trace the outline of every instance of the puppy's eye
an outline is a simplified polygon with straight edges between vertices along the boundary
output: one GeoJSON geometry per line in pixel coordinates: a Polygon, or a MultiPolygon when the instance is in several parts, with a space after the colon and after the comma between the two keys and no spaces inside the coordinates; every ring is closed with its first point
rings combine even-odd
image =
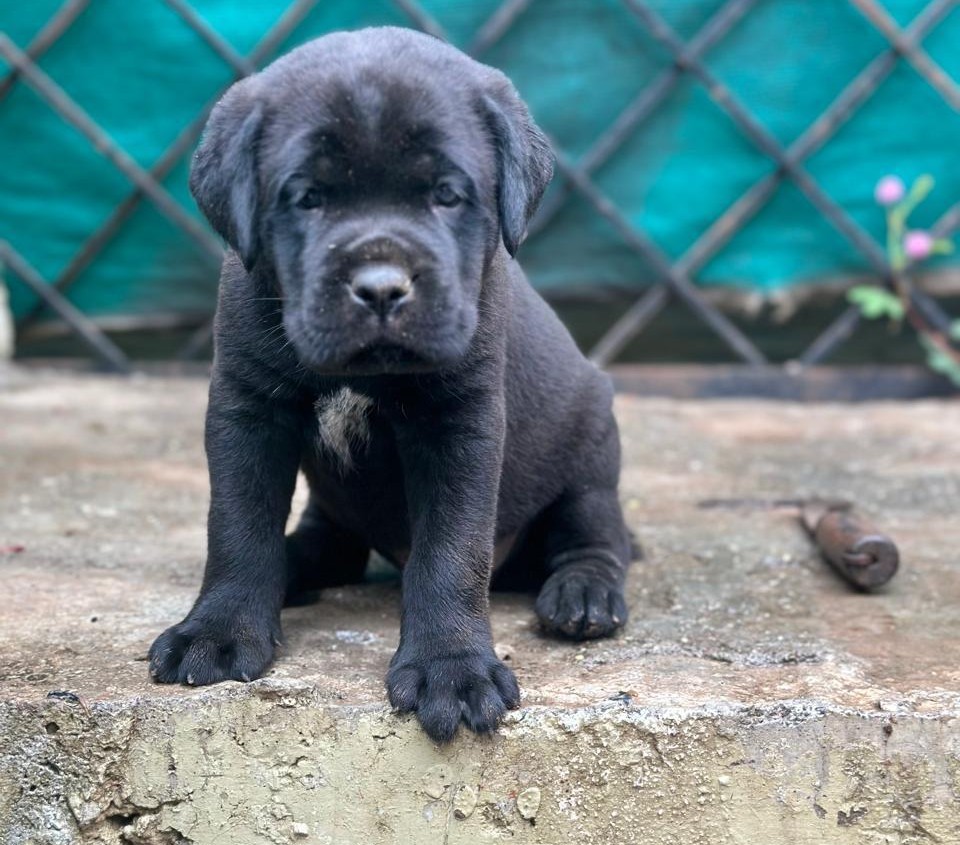
{"type": "Polygon", "coordinates": [[[443,182],[435,186],[433,190],[433,202],[441,206],[450,207],[458,205],[462,199],[461,197],[449,183],[443,182]]]}
{"type": "Polygon", "coordinates": [[[323,194],[319,187],[313,186],[306,190],[296,202],[297,207],[304,209],[313,209],[322,205],[323,201],[323,194]]]}

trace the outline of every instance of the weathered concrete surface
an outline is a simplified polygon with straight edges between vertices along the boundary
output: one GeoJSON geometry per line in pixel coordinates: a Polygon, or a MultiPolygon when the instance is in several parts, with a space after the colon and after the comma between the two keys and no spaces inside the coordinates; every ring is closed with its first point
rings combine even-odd
{"type": "Polygon", "coordinates": [[[534,624],[530,597],[494,596],[493,627],[523,686],[524,705],[492,740],[463,735],[446,749],[433,746],[410,720],[389,713],[380,681],[397,638],[398,584],[390,580],[328,592],[318,605],[284,612],[288,642],[270,677],[247,685],[230,683],[199,690],[155,686],[148,681],[144,656],[154,635],[188,610],[201,574],[206,482],[200,435],[205,386],[200,380],[99,378],[7,372],[0,398],[0,838],[3,845],[227,843],[551,843],[679,845],[960,842],[960,403],[805,407],[755,402],[681,403],[623,397],[617,402],[626,448],[622,498],[649,556],[630,576],[631,623],[618,639],[579,647],[541,638],[534,624]],[[854,497],[901,543],[904,569],[884,595],[856,595],[824,569],[789,516],[773,512],[697,511],[698,499],[722,496],[777,497],[811,494],[854,497]]]}

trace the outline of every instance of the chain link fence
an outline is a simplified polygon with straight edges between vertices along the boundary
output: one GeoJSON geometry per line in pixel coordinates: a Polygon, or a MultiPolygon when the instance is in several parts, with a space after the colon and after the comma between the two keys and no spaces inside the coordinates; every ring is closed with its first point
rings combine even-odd
{"type": "MultiPolygon", "coordinates": [[[[957,0],[930,0],[905,24],[899,23],[879,0],[829,0],[824,6],[843,3],[853,8],[886,42],[885,48],[862,68],[794,141],[784,144],[712,70],[706,58],[763,0],[728,0],[718,5],[690,36],[682,37],[649,1],[621,0],[631,20],[659,45],[668,61],[637,92],[586,150],[575,156],[552,138],[558,166],[556,181],[530,228],[531,240],[550,228],[574,198],[588,207],[655,276],[602,334],[589,353],[600,364],[609,364],[675,300],[687,307],[703,327],[717,336],[736,359],[755,366],[769,363],[756,342],[705,295],[697,277],[706,264],[748,225],[786,182],[796,187],[835,234],[849,244],[872,275],[894,289],[899,283],[882,243],[824,189],[806,165],[874,95],[894,70],[907,65],[951,111],[960,112],[960,86],[924,49],[924,40],[954,12],[957,0]],[[690,81],[703,88],[746,143],[770,160],[768,170],[728,205],[681,255],[673,258],[601,186],[594,176],[629,140],[649,126],[659,111],[690,81]]],[[[9,227],[0,244],[0,259],[9,285],[26,285],[38,301],[17,319],[21,331],[54,312],[103,364],[120,372],[130,368],[128,357],[98,324],[70,301],[71,286],[107,249],[142,204],[153,206],[214,268],[221,261],[223,247],[202,221],[164,186],[164,179],[185,160],[197,143],[208,114],[227,86],[211,90],[203,108],[153,163],[140,163],[40,65],[44,56],[81,18],[92,0],[66,0],[29,43],[21,44],[0,32],[0,56],[9,68],[0,80],[0,110],[16,86],[26,86],[116,169],[128,185],[127,193],[57,274],[47,277],[18,248],[15,227],[9,227]]],[[[280,46],[294,36],[320,0],[292,1],[250,51],[241,53],[185,0],[148,0],[165,3],[225,64],[233,81],[256,71],[275,57],[280,46]]],[[[461,47],[480,58],[509,33],[530,6],[547,0],[505,0],[461,47]]],[[[824,361],[857,333],[862,316],[851,304],[805,347],[790,357],[808,366],[824,361]]],[[[415,0],[393,0],[407,24],[441,38],[449,38],[441,23],[415,0]]],[[[934,297],[914,288],[915,305],[933,326],[945,332],[951,320],[934,297]]],[[[209,346],[211,327],[209,318],[192,333],[180,353],[184,359],[204,355],[209,346]]],[[[949,207],[931,229],[937,236],[946,237],[960,226],[960,205],[949,207]]]]}

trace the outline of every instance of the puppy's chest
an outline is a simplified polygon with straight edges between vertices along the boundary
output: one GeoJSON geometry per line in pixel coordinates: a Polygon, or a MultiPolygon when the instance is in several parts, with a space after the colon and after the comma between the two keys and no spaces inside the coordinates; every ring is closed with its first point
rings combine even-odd
{"type": "Polygon", "coordinates": [[[374,406],[373,400],[344,386],[336,394],[318,400],[315,406],[317,421],[317,449],[320,457],[327,458],[342,474],[352,469],[357,459],[369,450],[371,435],[371,418],[374,406]]]}

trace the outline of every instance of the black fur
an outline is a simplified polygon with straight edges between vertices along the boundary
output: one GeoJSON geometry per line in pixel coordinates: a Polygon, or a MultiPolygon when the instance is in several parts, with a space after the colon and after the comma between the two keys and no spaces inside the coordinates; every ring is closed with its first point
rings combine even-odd
{"type": "Polygon", "coordinates": [[[582,357],[567,332],[512,259],[552,173],[548,145],[506,77],[436,40],[407,30],[386,28],[331,35],[305,45],[231,89],[213,112],[191,173],[191,188],[203,212],[232,248],[223,266],[206,437],[211,483],[208,560],[200,596],[184,621],[163,633],[151,647],[151,674],[161,682],[205,683],[258,677],[268,667],[280,638],[280,608],[329,585],[361,580],[370,548],[403,566],[400,644],[387,675],[388,698],[399,711],[414,711],[431,738],[449,740],[462,721],[477,732],[493,731],[506,708],[519,706],[518,682],[493,652],[487,597],[495,555],[501,581],[540,579],[537,614],[548,630],[579,639],[609,635],[627,619],[622,589],[631,546],[617,499],[620,454],[609,380],[582,357]],[[283,534],[298,468],[310,481],[310,502],[293,536],[283,534]],[[358,288],[360,270],[382,266],[389,285],[370,294],[358,288]]]}

